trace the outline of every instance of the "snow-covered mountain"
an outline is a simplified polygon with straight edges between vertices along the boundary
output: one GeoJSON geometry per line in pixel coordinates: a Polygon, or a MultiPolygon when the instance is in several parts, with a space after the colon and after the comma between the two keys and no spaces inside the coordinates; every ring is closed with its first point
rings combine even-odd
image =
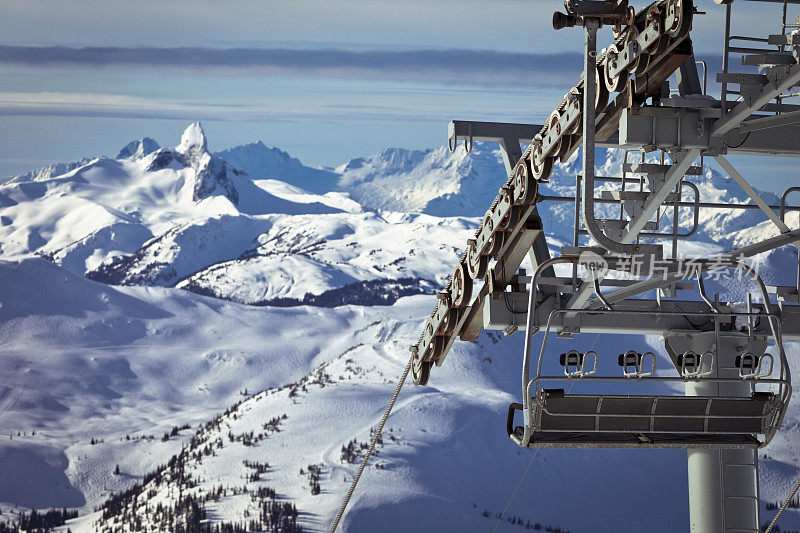
{"type": "Polygon", "coordinates": [[[493,145],[487,143],[476,146],[470,155],[461,148],[452,154],[444,147],[423,151],[411,151],[400,149],[387,149],[367,158],[354,159],[336,169],[342,174],[338,183],[340,188],[350,193],[352,197],[363,205],[379,209],[412,212],[422,212],[437,216],[482,216],[505,180],[500,153],[493,145]]]}
{"type": "MultiPolygon", "coordinates": [[[[175,149],[161,148],[151,139],[136,140],[124,148],[116,159],[97,158],[58,177],[16,180],[1,187],[0,250],[7,256],[35,252],[78,274],[106,283],[174,286],[246,303],[290,304],[305,301],[342,301],[339,292],[373,294],[378,302],[387,282],[403,286],[402,294],[424,292],[441,283],[467,237],[503,181],[504,172],[498,151],[478,142],[470,155],[461,148],[451,155],[445,148],[423,151],[388,149],[370,157],[352,160],[333,172],[308,168],[284,152],[256,143],[210,155],[202,128],[192,124],[175,149]],[[255,179],[234,166],[238,160],[263,177],[286,172],[294,185],[274,179],[255,179]],[[444,247],[431,254],[420,255],[419,233],[444,247]],[[317,193],[299,187],[306,184],[317,193]]],[[[701,215],[699,234],[703,240],[729,246],[745,244],[755,236],[776,231],[755,211],[720,211],[701,215]]],[[[711,167],[697,183],[703,198],[730,203],[745,202],[745,195],[734,193],[726,179],[711,167]]],[[[556,239],[569,243],[572,205],[568,202],[542,204],[541,214],[556,239]]],[[[557,166],[546,192],[569,197],[578,165],[578,157],[557,166]]],[[[599,173],[615,173],[621,162],[617,152],[598,153],[599,173]]],[[[680,210],[682,232],[692,226],[690,209],[680,210]]]]}
{"type": "Polygon", "coordinates": [[[397,295],[428,292],[441,283],[474,221],[456,218],[436,218],[416,213],[390,213],[365,210],[341,191],[318,195],[273,179],[254,179],[207,150],[207,139],[198,123],[186,129],[176,149],[158,148],[146,139],[126,145],[117,159],[98,158],[63,175],[35,181],[18,181],[0,186],[0,198],[3,203],[0,249],[6,257],[35,252],[80,275],[112,284],[174,286],[247,303],[275,303],[286,305],[312,297],[322,301],[335,301],[345,285],[363,301],[371,294],[381,304],[384,293],[393,286],[397,295]],[[433,252],[418,246],[419,235],[429,235],[439,243],[433,252]]]}
{"type": "MultiPolygon", "coordinates": [[[[482,217],[503,181],[504,170],[500,153],[494,143],[476,143],[470,155],[461,147],[452,154],[444,147],[427,150],[411,150],[389,148],[367,157],[353,159],[335,168],[335,172],[307,167],[281,150],[267,147],[261,142],[223,151],[216,154],[238,168],[243,168],[253,177],[276,177],[304,189],[317,193],[342,192],[367,209],[413,213],[423,213],[441,217],[457,216],[482,217]]],[[[766,235],[776,235],[776,228],[756,210],[704,210],[700,216],[699,233],[702,239],[728,246],[742,246],[766,235]]],[[[749,199],[716,164],[707,162],[703,175],[692,179],[704,201],[733,204],[749,203],[749,199]]],[[[549,194],[571,196],[575,183],[575,175],[580,172],[580,149],[568,162],[556,164],[549,183],[542,189],[549,194]]],[[[567,202],[543,204],[540,210],[552,232],[569,235],[572,222],[572,204],[567,202]]],[[[620,176],[624,152],[600,148],[596,154],[597,175],[620,176]]],[[[680,210],[681,232],[686,232],[692,228],[692,212],[688,207],[680,210]]],[[[780,199],[773,193],[761,192],[762,197],[770,204],[777,205],[780,199]]],[[[687,188],[684,192],[684,201],[694,201],[694,193],[687,188]]],[[[662,218],[666,229],[671,228],[671,214],[662,218]]],[[[797,223],[797,212],[787,214],[789,223],[797,223]]],[[[639,161],[639,154],[630,154],[629,162],[639,161]]],[[[651,157],[648,162],[659,162],[651,157]]]]}
{"type": "Polygon", "coordinates": [[[329,170],[312,168],[302,164],[299,159],[293,157],[284,151],[274,147],[267,147],[262,141],[240,146],[217,152],[216,155],[233,166],[246,172],[254,179],[276,179],[314,193],[322,194],[334,190],[337,177],[336,173],[329,170]]]}
{"type": "MultiPolygon", "coordinates": [[[[434,289],[445,281],[468,238],[505,179],[499,151],[477,142],[472,153],[389,149],[330,170],[309,168],[281,151],[258,143],[211,154],[200,124],[192,124],[174,148],[161,148],[150,138],[130,143],[114,158],[94,158],[58,174],[38,172],[0,184],[0,484],[0,521],[16,517],[14,508],[78,507],[81,515],[66,524],[73,531],[173,530],[199,523],[237,525],[253,531],[274,527],[326,531],[408,357],[408,349],[435,302],[434,289]]],[[[483,333],[477,343],[458,343],[427,388],[404,388],[374,460],[363,477],[343,523],[345,531],[490,531],[532,456],[512,444],[505,435],[505,410],[518,396],[522,338],[483,333]]],[[[540,530],[581,532],[630,531],[630,523],[648,524],[648,532],[687,530],[686,461],[683,451],[654,452],[542,450],[538,455],[498,531],[540,530]]],[[[800,410],[792,403],[784,426],[760,462],[763,505],[781,499],[799,471],[794,443],[800,436],[800,410]]],[[[698,234],[706,250],[732,247],[773,231],[756,212],[732,211],[703,217],[698,234]]],[[[571,242],[571,204],[552,202],[540,206],[552,247],[571,242]]],[[[704,200],[742,202],[745,198],[717,171],[694,179],[704,200]]],[[[664,357],[658,338],[606,337],[602,350],[652,349],[664,357]]],[[[556,168],[547,193],[568,196],[578,163],[576,158],[556,168]]],[[[764,270],[767,277],[791,276],[798,256],[788,251],[772,254],[764,270]]],[[[617,176],[622,155],[612,152],[598,154],[598,172],[617,176]]],[[[554,349],[592,347],[596,336],[581,335],[574,340],[558,339],[554,349]]],[[[800,527],[798,512],[790,510],[782,529],[800,527]]],[[[796,364],[800,349],[792,343],[789,358],[796,364]]],[[[689,212],[681,212],[682,227],[689,225],[689,212]]]]}
{"type": "Polygon", "coordinates": [[[146,137],[139,140],[132,141],[120,150],[116,158],[117,159],[125,159],[127,158],[140,159],[160,149],[159,144],[153,139],[149,137],[146,137]]]}
{"type": "Polygon", "coordinates": [[[11,183],[46,180],[56,176],[64,174],[87,164],[92,160],[85,158],[77,161],[66,163],[58,163],[35,169],[19,175],[8,177],[1,182],[11,183]]]}
{"type": "Polygon", "coordinates": [[[419,212],[442,217],[455,216],[482,216],[487,208],[487,198],[492,198],[503,183],[502,158],[494,145],[486,143],[477,143],[471,155],[459,148],[453,155],[444,147],[428,150],[408,150],[397,148],[386,149],[368,157],[352,159],[332,170],[309,168],[277,148],[269,148],[260,142],[221,151],[216,154],[237,168],[241,168],[254,178],[274,178],[315,193],[342,192],[366,208],[379,210],[412,213],[419,212]]]}

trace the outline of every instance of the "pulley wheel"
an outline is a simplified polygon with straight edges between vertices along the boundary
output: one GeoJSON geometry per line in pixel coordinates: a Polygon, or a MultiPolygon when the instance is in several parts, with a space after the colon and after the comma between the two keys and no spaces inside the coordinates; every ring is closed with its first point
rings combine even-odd
{"type": "MultiPolygon", "coordinates": [[[[503,230],[507,229],[511,221],[511,215],[513,211],[513,191],[510,189],[505,189],[502,195],[502,202],[511,204],[505,216],[501,218],[497,226],[497,230],[503,230]]],[[[513,186],[513,179],[512,181],[512,188],[513,186]]]]}
{"type": "Polygon", "coordinates": [[[652,57],[658,57],[665,53],[669,47],[672,40],[669,34],[662,34],[659,38],[658,42],[654,46],[651,50],[652,50],[652,57]]]}
{"type": "Polygon", "coordinates": [[[460,261],[453,274],[451,284],[451,300],[454,307],[461,308],[468,305],[471,298],[473,281],[469,277],[464,264],[460,261]]]}
{"type": "Polygon", "coordinates": [[[419,356],[415,355],[412,362],[411,371],[413,383],[416,385],[427,385],[430,375],[430,370],[433,364],[432,362],[422,361],[419,356]]]}
{"type": "Polygon", "coordinates": [[[673,16],[673,22],[668,30],[669,36],[676,37],[683,35],[690,29],[692,17],[693,4],[691,0],[670,0],[667,6],[668,14],[673,16]]]}
{"type": "MultiPolygon", "coordinates": [[[[601,82],[595,84],[596,89],[595,93],[595,112],[599,113],[603,112],[608,104],[609,98],[609,92],[605,84],[601,82]]],[[[597,65],[596,80],[602,80],[604,76],[603,68],[602,65],[597,65]]]]}
{"type": "Polygon", "coordinates": [[[565,162],[568,160],[569,156],[574,150],[576,146],[580,144],[581,135],[565,135],[562,145],[562,149],[560,158],[561,162],[565,162]]]}
{"type": "MultiPolygon", "coordinates": [[[[634,48],[635,52],[635,57],[633,61],[628,67],[630,72],[634,74],[641,74],[646,70],[647,64],[648,54],[640,49],[639,50],[638,41],[634,48]]],[[[639,33],[638,29],[634,26],[630,26],[625,41],[626,48],[630,43],[634,42],[638,39],[639,33]]]]}
{"type": "MultiPolygon", "coordinates": [[[[661,18],[657,16],[657,14],[651,12],[647,17],[645,21],[645,30],[652,28],[657,35],[662,35],[662,23],[661,18]]],[[[653,48],[650,49],[653,50],[653,48]]]]}
{"type": "Polygon", "coordinates": [[[498,227],[499,229],[506,230],[515,226],[519,220],[521,210],[525,208],[516,206],[512,206],[506,216],[498,227]]]}
{"type": "MultiPolygon", "coordinates": [[[[530,180],[531,184],[537,183],[541,181],[547,181],[552,171],[554,161],[553,157],[545,156],[547,157],[538,156],[534,155],[531,162],[531,174],[532,180],[530,180]]],[[[532,191],[534,199],[536,190],[532,191]]]]}
{"type": "Polygon", "coordinates": [[[459,319],[459,309],[454,307],[455,308],[451,308],[446,312],[440,325],[439,331],[442,333],[452,333],[459,319]]]}
{"type": "Polygon", "coordinates": [[[522,158],[515,169],[515,173],[513,183],[513,205],[523,205],[532,202],[535,196],[536,190],[535,186],[531,187],[531,172],[528,161],[522,158]]]}
{"type": "Polygon", "coordinates": [[[469,246],[467,257],[467,272],[470,278],[474,280],[482,279],[485,276],[488,265],[488,256],[482,254],[478,251],[475,242],[469,246]]]}
{"type": "Polygon", "coordinates": [[[511,222],[511,216],[513,212],[513,205],[512,207],[504,217],[503,217],[498,225],[498,231],[502,231],[506,230],[509,226],[511,222]]]}
{"type": "MultiPolygon", "coordinates": [[[[570,101],[566,109],[569,109],[573,103],[577,103],[577,118],[573,120],[571,124],[564,130],[564,134],[569,135],[573,135],[578,133],[582,126],[582,94],[578,92],[573,93],[571,90],[570,101]]],[[[575,110],[570,110],[569,113],[575,113],[575,110]]]]}
{"type": "MultiPolygon", "coordinates": [[[[433,338],[434,334],[432,319],[432,317],[429,317],[426,321],[424,328],[425,332],[424,336],[428,337],[433,338]]],[[[424,349],[423,351],[423,357],[426,355],[424,349]]]]}
{"type": "Polygon", "coordinates": [[[554,135],[557,140],[553,145],[551,149],[552,150],[551,155],[557,157],[560,155],[562,143],[562,134],[560,122],[560,113],[556,108],[550,116],[547,123],[548,125],[548,132],[553,135],[554,135]]]}
{"type": "Polygon", "coordinates": [[[635,8],[633,6],[629,6],[626,12],[627,14],[627,18],[626,23],[628,26],[632,26],[635,22],[636,14],[635,8]]]}
{"type": "MultiPolygon", "coordinates": [[[[491,209],[486,211],[486,213],[482,221],[481,226],[481,232],[488,231],[492,236],[495,230],[493,218],[491,209]]],[[[481,251],[480,249],[481,255],[491,255],[491,251],[492,245],[488,240],[481,251]]]]}
{"type": "Polygon", "coordinates": [[[627,70],[622,70],[615,76],[611,76],[611,69],[616,64],[618,57],[618,52],[615,45],[611,45],[605,59],[603,64],[604,82],[609,93],[622,91],[627,80],[627,70]]]}
{"type": "Polygon", "coordinates": [[[485,255],[490,258],[495,257],[502,247],[504,242],[504,238],[505,232],[498,230],[493,233],[491,237],[487,246],[485,255]]]}
{"type": "Polygon", "coordinates": [[[570,152],[570,148],[573,142],[574,135],[571,135],[566,133],[562,135],[561,147],[556,159],[560,159],[562,162],[566,161],[566,157],[570,152]]]}

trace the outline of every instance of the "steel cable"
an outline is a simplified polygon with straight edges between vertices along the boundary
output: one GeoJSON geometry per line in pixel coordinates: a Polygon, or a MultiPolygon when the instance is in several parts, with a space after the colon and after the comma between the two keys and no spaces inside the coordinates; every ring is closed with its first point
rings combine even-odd
{"type": "Polygon", "coordinates": [[[335,532],[359,480],[373,451],[376,444],[382,433],[384,426],[393,407],[410,370],[413,360],[413,354],[407,364],[400,380],[384,414],[372,439],[362,462],[339,510],[329,533],[335,532]]]}
{"type": "Polygon", "coordinates": [[[770,533],[779,518],[783,512],[789,505],[792,499],[800,488],[800,479],[798,479],[792,490],[787,498],[780,508],[778,512],[769,525],[766,529],[764,533],[770,533]]]}
{"type": "MultiPolygon", "coordinates": [[[[499,517],[491,533],[495,533],[510,505],[514,499],[517,492],[527,474],[534,459],[542,448],[537,448],[533,454],[525,470],[502,512],[499,517]]],[[[599,333],[595,339],[589,351],[593,350],[599,338],[599,333]]],[[[576,381],[573,381],[570,385],[570,387],[566,394],[570,393],[576,381]]]]}
{"type": "Polygon", "coordinates": [[[503,511],[500,515],[491,533],[495,533],[503,518],[508,508],[512,502],[528,471],[538,453],[541,448],[537,448],[531,457],[530,461],[507,503],[503,511]]]}

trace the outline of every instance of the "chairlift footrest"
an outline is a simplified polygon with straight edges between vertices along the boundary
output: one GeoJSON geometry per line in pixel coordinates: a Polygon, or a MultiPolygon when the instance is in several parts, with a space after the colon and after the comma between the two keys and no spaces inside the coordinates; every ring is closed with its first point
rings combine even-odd
{"type": "MultiPolygon", "coordinates": [[[[596,434],[569,432],[545,432],[535,433],[528,447],[533,448],[599,448],[622,449],[757,449],[760,443],[758,439],[751,435],[664,434],[654,433],[644,433],[638,434],[630,433],[596,434]]],[[[516,426],[515,433],[519,439],[523,434],[522,426],[516,426]]]]}
{"type": "MultiPolygon", "coordinates": [[[[567,394],[561,389],[542,389],[532,403],[532,437],[529,447],[586,448],[729,448],[733,449],[754,448],[759,446],[758,434],[767,434],[777,422],[779,398],[772,393],[758,392],[746,397],[664,396],[567,394]]],[[[514,411],[523,409],[520,404],[511,404],[507,426],[509,436],[521,439],[525,428],[514,425],[514,411]]]]}

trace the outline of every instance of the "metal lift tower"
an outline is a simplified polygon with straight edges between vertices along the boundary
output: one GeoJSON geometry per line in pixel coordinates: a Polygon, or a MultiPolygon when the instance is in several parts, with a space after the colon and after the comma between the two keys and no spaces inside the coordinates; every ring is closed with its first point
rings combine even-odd
{"type": "Polygon", "coordinates": [[[791,376],[782,341],[800,339],[800,269],[791,286],[767,286],[747,259],[784,246],[799,247],[800,231],[786,225],[787,197],[800,186],[786,190],[779,205],[769,205],[725,157],[730,154],[800,157],[800,106],[792,89],[800,85],[800,20],[787,23],[787,7],[800,0],[769,0],[783,15],[774,35],[749,37],[730,34],[734,0],[716,0],[725,17],[720,99],[706,94],[707,66],[694,58],[690,30],[697,11],[691,0],[658,0],[637,12],[623,0],[566,0],[566,13],[554,13],[554,28],[582,27],[586,38],[582,78],[563,97],[544,125],[453,121],[448,128],[451,150],[462,140],[469,151],[474,140],[499,142],[509,175],[465,250],[411,354],[414,384],[426,385],[433,365],[441,365],[455,340],[474,341],[482,329],[525,332],[521,401],[508,407],[508,436],[521,447],[688,449],[690,525],[693,533],[759,532],[758,449],[767,445],[781,425],[791,394],[791,376]],[[693,239],[703,211],[757,209],[775,226],[773,237],[711,257],[679,258],[678,241],[693,239]],[[657,356],[632,350],[617,354],[573,350],[559,354],[547,349],[549,337],[573,338],[578,333],[660,335],[672,365],[656,369],[657,356]],[[714,158],[752,200],[749,204],[719,204],[702,198],[691,177],[702,174],[704,158],[714,158]],[[575,208],[573,243],[551,258],[538,212],[539,202],[570,202],[575,208]],[[538,184],[547,182],[556,159],[565,161],[583,145],[583,164],[572,196],[541,195],[538,184]],[[737,282],[747,301],[727,302],[705,291],[704,279],[723,271],[737,282]],[[614,147],[626,151],[621,176],[595,176],[595,146],[614,147]],[[612,26],[613,42],[597,53],[597,30],[612,26]],[[534,270],[529,274],[518,266],[528,256],[534,270]],[[668,383],[684,383],[684,394],[675,393],[668,383]],[[702,84],[697,65],[703,65],[702,84]]]}

